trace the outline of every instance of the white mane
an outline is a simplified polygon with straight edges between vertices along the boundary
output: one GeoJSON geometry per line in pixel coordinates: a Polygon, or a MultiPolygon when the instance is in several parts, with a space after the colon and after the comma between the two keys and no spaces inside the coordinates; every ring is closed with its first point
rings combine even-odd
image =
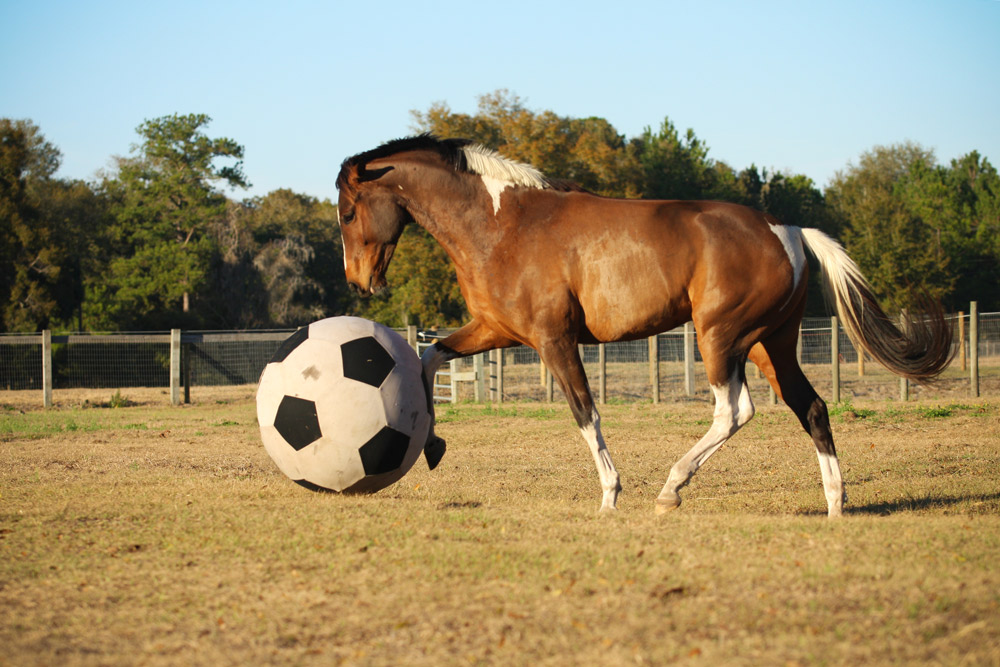
{"type": "Polygon", "coordinates": [[[545,177],[534,167],[505,158],[495,151],[475,143],[462,147],[469,170],[480,175],[492,199],[495,214],[500,210],[500,195],[507,187],[520,186],[541,189],[548,187],[545,177]]]}

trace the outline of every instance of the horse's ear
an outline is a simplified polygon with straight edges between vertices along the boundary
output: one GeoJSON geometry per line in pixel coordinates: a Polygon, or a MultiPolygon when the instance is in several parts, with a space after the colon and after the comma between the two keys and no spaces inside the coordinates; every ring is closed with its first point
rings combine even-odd
{"type": "Polygon", "coordinates": [[[358,170],[358,183],[377,180],[385,174],[394,169],[393,165],[369,171],[365,165],[361,165],[358,170]]]}

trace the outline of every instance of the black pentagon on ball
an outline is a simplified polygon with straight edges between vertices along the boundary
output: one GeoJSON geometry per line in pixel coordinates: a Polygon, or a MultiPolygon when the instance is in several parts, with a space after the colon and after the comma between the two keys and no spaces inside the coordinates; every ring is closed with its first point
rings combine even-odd
{"type": "Polygon", "coordinates": [[[297,451],[302,449],[321,437],[315,402],[309,400],[286,395],[281,399],[274,421],[274,426],[288,444],[297,451]]]}
{"type": "Polygon", "coordinates": [[[366,475],[374,475],[395,471],[401,466],[409,445],[410,437],[390,427],[386,426],[361,447],[359,451],[366,475]]]}
{"type": "Polygon", "coordinates": [[[304,342],[308,337],[309,327],[302,327],[292,334],[282,342],[275,352],[271,359],[271,363],[278,363],[284,361],[293,350],[304,342]]]}
{"type": "Polygon", "coordinates": [[[341,347],[343,364],[343,374],[347,378],[368,384],[374,387],[379,387],[395,366],[395,360],[374,337],[368,336],[344,343],[341,347]]]}

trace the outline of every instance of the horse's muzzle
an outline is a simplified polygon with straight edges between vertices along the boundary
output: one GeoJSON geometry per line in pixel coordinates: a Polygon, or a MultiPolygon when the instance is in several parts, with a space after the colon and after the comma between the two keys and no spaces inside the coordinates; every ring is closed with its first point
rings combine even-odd
{"type": "Polygon", "coordinates": [[[364,287],[356,282],[352,281],[348,281],[350,289],[356,294],[364,298],[378,294],[387,288],[387,286],[384,282],[381,284],[375,284],[374,276],[370,281],[368,287],[364,287]]]}
{"type": "Polygon", "coordinates": [[[348,284],[351,290],[357,295],[363,297],[367,297],[371,295],[371,292],[357,283],[352,281],[348,281],[348,284]]]}

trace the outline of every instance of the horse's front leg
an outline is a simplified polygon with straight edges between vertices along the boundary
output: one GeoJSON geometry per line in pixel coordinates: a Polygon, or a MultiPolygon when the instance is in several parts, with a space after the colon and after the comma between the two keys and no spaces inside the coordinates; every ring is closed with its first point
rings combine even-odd
{"type": "Polygon", "coordinates": [[[607,448],[601,431],[600,420],[576,345],[573,341],[561,340],[553,344],[542,346],[539,351],[543,361],[552,373],[568,400],[572,412],[593,456],[599,475],[603,493],[601,508],[601,512],[612,512],[616,510],[617,498],[621,491],[620,478],[607,448]]]}
{"type": "Polygon", "coordinates": [[[421,356],[424,384],[427,400],[428,410],[431,416],[431,425],[424,451],[429,468],[434,470],[446,451],[446,442],[435,433],[435,415],[433,397],[436,374],[443,364],[454,359],[472,355],[481,352],[502,347],[509,347],[520,343],[507,337],[498,334],[478,321],[474,320],[444,339],[436,342],[426,349],[421,356]]]}

